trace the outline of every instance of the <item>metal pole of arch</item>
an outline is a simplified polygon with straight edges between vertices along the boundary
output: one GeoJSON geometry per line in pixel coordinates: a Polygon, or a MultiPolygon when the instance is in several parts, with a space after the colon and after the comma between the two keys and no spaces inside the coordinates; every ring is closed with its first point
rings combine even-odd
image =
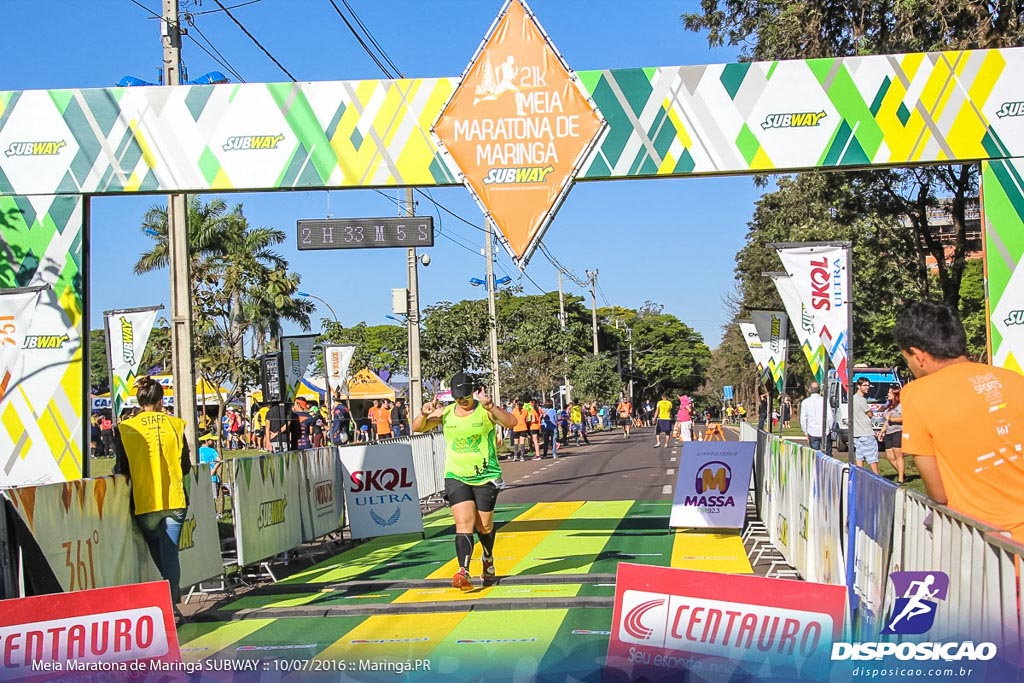
{"type": "Polygon", "coordinates": [[[497,335],[497,326],[495,296],[495,285],[493,269],[493,256],[492,251],[493,229],[492,221],[489,217],[486,221],[486,243],[485,250],[488,305],[488,321],[490,344],[492,382],[493,386],[492,393],[492,399],[496,404],[501,405],[501,396],[500,392],[497,335]]]}
{"type": "MultiPolygon", "coordinates": [[[[183,194],[170,194],[168,199],[167,226],[168,254],[171,277],[171,299],[170,304],[172,360],[172,376],[174,384],[176,415],[185,421],[185,433],[193,463],[197,462],[198,444],[197,439],[194,364],[191,342],[192,338],[191,317],[191,293],[187,214],[187,196],[183,194]]],[[[163,0],[162,37],[165,85],[174,86],[181,84],[180,61],[181,36],[178,14],[178,0],[163,0]]]]}
{"type": "MultiPolygon", "coordinates": [[[[418,259],[416,247],[410,247],[407,251],[408,289],[408,303],[407,318],[409,353],[409,390],[410,398],[409,415],[416,416],[421,413],[423,396],[422,388],[418,292],[418,259]]],[[[415,216],[413,196],[413,188],[406,188],[406,216],[415,216]]]]}

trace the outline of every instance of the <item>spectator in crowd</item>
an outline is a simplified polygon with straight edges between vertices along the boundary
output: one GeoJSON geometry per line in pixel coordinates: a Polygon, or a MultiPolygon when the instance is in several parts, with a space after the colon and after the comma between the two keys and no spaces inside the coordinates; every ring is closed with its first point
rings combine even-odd
{"type": "Polygon", "coordinates": [[[377,413],[380,408],[380,400],[373,400],[372,403],[367,411],[366,416],[369,422],[369,427],[367,433],[367,441],[376,441],[376,419],[377,413]]]}
{"type": "Polygon", "coordinates": [[[309,407],[309,418],[307,423],[310,436],[311,447],[315,448],[319,448],[325,445],[324,434],[326,426],[326,421],[318,405],[314,405],[309,407]]]}
{"type": "Polygon", "coordinates": [[[311,441],[308,422],[310,415],[308,409],[308,402],[305,398],[299,397],[293,401],[291,414],[289,418],[289,445],[291,450],[301,450],[311,448],[311,441]]]}
{"type": "Polygon", "coordinates": [[[541,414],[542,457],[547,457],[549,447],[553,458],[557,458],[558,444],[557,432],[558,426],[558,412],[554,407],[553,401],[549,399],[546,404],[544,409],[541,414]]]}
{"type": "Polygon", "coordinates": [[[677,438],[680,443],[692,440],[692,429],[693,423],[692,418],[693,400],[687,395],[679,395],[679,406],[676,417],[678,432],[677,438]]]}
{"type": "Polygon", "coordinates": [[[213,487],[213,492],[215,499],[219,497],[220,491],[220,476],[223,463],[220,454],[214,446],[212,446],[209,440],[213,438],[208,436],[205,441],[200,438],[201,444],[198,450],[199,464],[210,464],[211,472],[211,479],[213,487]]]}
{"type": "Polygon", "coordinates": [[[529,435],[529,440],[527,447],[532,444],[534,455],[533,460],[541,460],[540,436],[541,430],[541,416],[539,412],[535,407],[531,398],[527,396],[522,399],[523,409],[529,435]]]}
{"type": "Polygon", "coordinates": [[[570,422],[568,409],[564,404],[561,409],[557,411],[557,423],[560,445],[563,446],[568,446],[569,428],[570,422]]]}
{"type": "Polygon", "coordinates": [[[454,404],[445,406],[438,401],[429,402],[423,406],[423,412],[413,421],[412,431],[425,432],[442,425],[445,438],[445,496],[451,508],[455,524],[455,555],[460,569],[452,578],[452,586],[466,592],[473,589],[469,568],[474,548],[473,533],[475,529],[483,551],[481,579],[485,587],[493,585],[497,578],[493,553],[495,538],[493,515],[499,490],[497,483],[501,477],[501,469],[497,456],[495,425],[515,426],[515,418],[495,404],[483,388],[476,386],[470,376],[460,372],[451,379],[450,386],[454,404]]]}
{"type": "Polygon", "coordinates": [[[390,414],[391,430],[392,436],[396,438],[409,435],[408,426],[408,415],[404,398],[397,398],[390,414]]]}
{"type": "Polygon", "coordinates": [[[966,515],[1010,532],[1015,541],[1024,542],[1024,461],[1019,450],[1024,439],[1024,377],[1011,370],[968,361],[965,331],[955,311],[946,303],[925,300],[911,305],[898,319],[893,335],[916,380],[903,388],[901,395],[904,454],[913,456],[929,497],[966,515]]]}
{"type": "Polygon", "coordinates": [[[113,436],[116,455],[115,472],[126,475],[132,481],[132,508],[135,520],[145,539],[151,555],[162,577],[168,581],[177,622],[181,619],[177,606],[180,601],[180,584],[181,574],[178,553],[178,545],[188,502],[182,479],[191,471],[191,463],[183,420],[166,414],[163,409],[163,387],[151,377],[143,376],[136,383],[136,397],[143,412],[121,422],[113,436]]]}
{"type": "Polygon", "coordinates": [[[92,457],[96,458],[102,456],[101,447],[101,435],[100,422],[101,416],[97,413],[93,413],[90,420],[90,448],[92,457]]]}
{"type": "Polygon", "coordinates": [[[385,398],[377,408],[374,417],[376,436],[376,441],[391,438],[391,402],[385,398]]]}
{"type": "Polygon", "coordinates": [[[760,395],[758,407],[758,424],[757,429],[760,431],[765,431],[765,425],[766,425],[769,412],[769,408],[768,393],[763,391],[760,395]]]}
{"type": "Polygon", "coordinates": [[[867,378],[862,377],[857,380],[855,392],[852,399],[853,422],[852,429],[853,442],[856,466],[861,467],[866,459],[872,472],[878,475],[878,441],[873,429],[871,420],[873,414],[866,397],[871,385],[867,378]]]}
{"type": "Polygon", "coordinates": [[[792,402],[789,394],[785,394],[783,399],[781,412],[783,427],[785,429],[789,429],[791,425],[792,409],[792,402]]]}
{"type": "Polygon", "coordinates": [[[808,387],[810,394],[800,404],[800,421],[801,429],[806,436],[810,447],[828,454],[831,450],[828,436],[833,420],[833,412],[831,406],[828,406],[828,413],[827,424],[824,415],[826,408],[826,401],[820,392],[820,384],[813,380],[808,387]]]}
{"type": "Polygon", "coordinates": [[[624,395],[619,401],[616,410],[619,425],[623,428],[623,438],[628,438],[630,434],[630,430],[632,417],[632,404],[624,395]]]}
{"type": "Polygon", "coordinates": [[[337,401],[332,409],[331,432],[331,440],[334,445],[342,445],[346,443],[350,440],[351,436],[349,432],[351,423],[351,413],[344,401],[337,401]]]}
{"type": "Polygon", "coordinates": [[[265,432],[264,441],[268,450],[272,452],[285,452],[291,449],[291,414],[285,404],[278,403],[268,408],[267,417],[265,424],[265,432]]]}
{"type": "Polygon", "coordinates": [[[525,460],[526,449],[529,436],[529,426],[526,420],[526,413],[521,399],[516,399],[513,403],[511,414],[515,419],[515,423],[512,427],[512,461],[521,461],[525,460]]]}
{"type": "Polygon", "coordinates": [[[113,423],[110,413],[104,412],[99,420],[102,454],[105,456],[114,456],[114,440],[113,423]]]}
{"type": "Polygon", "coordinates": [[[569,411],[570,431],[574,437],[576,446],[579,446],[581,436],[587,446],[590,443],[587,435],[586,424],[583,408],[577,400],[573,400],[570,405],[569,411]]]}
{"type": "Polygon", "coordinates": [[[654,447],[657,448],[661,445],[660,438],[663,433],[665,437],[665,448],[669,445],[672,428],[672,403],[668,398],[667,394],[663,393],[656,406],[656,443],[654,447]]]}
{"type": "Polygon", "coordinates": [[[256,403],[253,407],[253,415],[251,421],[251,447],[262,450],[270,450],[265,438],[266,425],[267,415],[269,411],[269,407],[261,403],[256,403]]]}
{"type": "Polygon", "coordinates": [[[888,401],[883,410],[885,421],[883,428],[878,434],[878,439],[882,442],[887,459],[897,472],[897,483],[902,486],[905,482],[905,464],[901,447],[902,435],[902,409],[900,400],[901,394],[901,387],[891,387],[888,391],[888,401]]]}
{"type": "Polygon", "coordinates": [[[655,408],[650,399],[645,399],[643,410],[643,427],[650,427],[652,424],[655,408]]]}

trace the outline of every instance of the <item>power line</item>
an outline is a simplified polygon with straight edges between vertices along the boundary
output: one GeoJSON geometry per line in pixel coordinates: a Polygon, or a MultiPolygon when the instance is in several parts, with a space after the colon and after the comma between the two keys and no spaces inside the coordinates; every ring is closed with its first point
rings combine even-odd
{"type": "Polygon", "coordinates": [[[297,79],[269,52],[245,27],[230,11],[229,9],[222,4],[221,0],[213,0],[225,13],[243,32],[258,47],[273,61],[275,65],[290,78],[293,82],[297,82],[297,79]]]}
{"type": "Polygon", "coordinates": [[[346,16],[342,12],[334,0],[329,0],[330,3],[360,45],[380,69],[389,79],[395,77],[380,60],[374,52],[369,47],[358,33],[346,16]]]}
{"type": "Polygon", "coordinates": [[[398,68],[362,21],[354,9],[349,4],[347,0],[341,0],[357,23],[383,58],[401,78],[405,77],[401,70],[398,68]]]}
{"type": "Polygon", "coordinates": [[[184,16],[186,21],[192,29],[194,29],[216,54],[216,56],[212,54],[197,40],[190,33],[186,34],[197,46],[205,52],[217,63],[226,69],[240,82],[247,82],[240,74],[230,63],[227,59],[216,47],[213,43],[202,31],[194,21],[194,15],[186,12],[184,16]]]}
{"type": "Polygon", "coordinates": [[[225,10],[218,9],[216,10],[207,10],[199,12],[192,12],[191,14],[195,16],[211,14],[232,9],[235,9],[249,5],[255,4],[263,0],[248,0],[250,1],[241,3],[225,8],[225,10]]]}

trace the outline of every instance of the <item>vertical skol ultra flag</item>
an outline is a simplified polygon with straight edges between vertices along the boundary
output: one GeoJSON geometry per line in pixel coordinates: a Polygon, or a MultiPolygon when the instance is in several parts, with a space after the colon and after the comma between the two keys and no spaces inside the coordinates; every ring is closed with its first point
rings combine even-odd
{"type": "Polygon", "coordinates": [[[831,360],[840,381],[846,385],[848,378],[849,339],[848,332],[848,309],[851,300],[850,275],[847,268],[849,244],[824,242],[787,245],[783,244],[775,245],[780,258],[795,287],[801,301],[813,315],[817,333],[831,360]]]}
{"type": "Polygon", "coordinates": [[[305,375],[312,357],[316,335],[303,335],[299,336],[282,337],[281,342],[284,355],[284,368],[289,401],[293,400],[297,393],[300,382],[305,375]]]}
{"type": "Polygon", "coordinates": [[[163,306],[104,311],[109,369],[111,401],[113,420],[117,420],[133,388],[137,374],[157,313],[163,306]]]}
{"type": "Polygon", "coordinates": [[[789,318],[794,321],[797,338],[812,371],[814,378],[821,384],[825,381],[826,355],[825,348],[821,341],[816,328],[813,314],[801,300],[794,284],[788,274],[774,272],[767,274],[773,279],[789,318]]]}
{"type": "Polygon", "coordinates": [[[756,328],[763,347],[767,350],[767,359],[768,371],[779,393],[784,392],[786,358],[788,354],[788,320],[785,313],[778,311],[750,311],[751,318],[756,328]]]}
{"type": "Polygon", "coordinates": [[[333,396],[338,389],[344,390],[350,364],[356,347],[352,345],[328,345],[324,349],[325,374],[328,392],[333,396]]]}
{"type": "Polygon", "coordinates": [[[752,320],[739,320],[738,323],[743,337],[758,369],[759,375],[763,381],[769,374],[769,356],[768,349],[762,341],[756,326],[752,320]]]}

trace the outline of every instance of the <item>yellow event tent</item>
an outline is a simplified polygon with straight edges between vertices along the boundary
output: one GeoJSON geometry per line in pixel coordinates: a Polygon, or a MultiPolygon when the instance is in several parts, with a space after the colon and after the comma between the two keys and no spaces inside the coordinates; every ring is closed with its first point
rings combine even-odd
{"type": "MultiPolygon", "coordinates": [[[[349,393],[340,395],[342,400],[352,400],[395,399],[395,390],[387,384],[368,368],[364,368],[348,379],[349,393]]],[[[324,377],[304,377],[299,386],[298,396],[313,401],[319,401],[321,396],[326,394],[324,377]]],[[[263,397],[261,390],[255,390],[248,395],[253,402],[261,402],[263,397]]]]}
{"type": "MultiPolygon", "coordinates": [[[[226,402],[230,398],[231,391],[223,386],[217,388],[201,377],[195,384],[196,406],[208,405],[213,406],[218,405],[219,399],[226,402]]],[[[164,388],[164,405],[173,405],[173,380],[171,375],[153,375],[153,379],[161,384],[164,388]]],[[[92,397],[93,410],[111,407],[111,394],[107,392],[92,397]]],[[[129,395],[125,405],[129,407],[137,406],[133,390],[129,395]]]]}

